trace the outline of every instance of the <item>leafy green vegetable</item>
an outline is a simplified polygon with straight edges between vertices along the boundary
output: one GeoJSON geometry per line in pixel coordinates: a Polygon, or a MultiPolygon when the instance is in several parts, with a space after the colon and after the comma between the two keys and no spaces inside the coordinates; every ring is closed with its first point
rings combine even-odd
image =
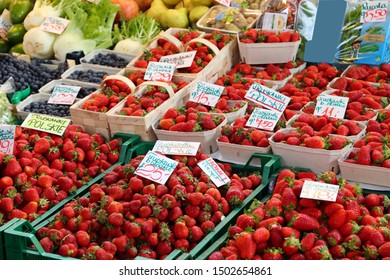
{"type": "Polygon", "coordinates": [[[146,44],[159,34],[162,29],[158,22],[154,19],[150,17],[143,13],[139,13],[137,16],[130,20],[122,22],[121,25],[115,24],[113,34],[113,38],[114,44],[122,40],[129,39],[129,38],[138,41],[143,44],[146,44]]]}

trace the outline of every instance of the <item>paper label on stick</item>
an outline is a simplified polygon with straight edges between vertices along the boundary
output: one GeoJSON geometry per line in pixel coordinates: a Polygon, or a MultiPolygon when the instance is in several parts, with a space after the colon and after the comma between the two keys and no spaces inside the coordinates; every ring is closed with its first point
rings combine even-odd
{"type": "Polygon", "coordinates": [[[247,92],[245,98],[258,104],[269,109],[277,111],[283,113],[289,103],[291,98],[284,95],[267,87],[257,83],[253,83],[247,92]]]}
{"type": "Polygon", "coordinates": [[[317,103],[314,111],[314,115],[321,116],[326,115],[333,118],[344,118],[349,99],[348,97],[344,97],[327,95],[319,95],[317,98],[317,103]]]}
{"type": "Polygon", "coordinates": [[[273,131],[273,130],[281,116],[282,116],[282,113],[280,112],[269,110],[258,108],[254,108],[254,109],[251,115],[246,124],[246,126],[253,127],[264,130],[273,131]]]}
{"type": "Polygon", "coordinates": [[[63,18],[57,17],[47,17],[44,22],[40,25],[40,29],[44,31],[56,34],[61,34],[66,28],[70,22],[69,20],[63,18]]]}
{"type": "Polygon", "coordinates": [[[190,67],[193,61],[196,54],[196,51],[189,51],[191,52],[187,52],[170,55],[165,56],[161,57],[160,61],[159,62],[176,64],[176,68],[178,69],[181,68],[185,68],[190,67]]]}
{"type": "Polygon", "coordinates": [[[332,201],[332,202],[336,201],[339,188],[339,186],[337,185],[330,184],[312,181],[305,180],[304,183],[300,196],[302,198],[316,199],[317,200],[332,201]]]}
{"type": "Polygon", "coordinates": [[[202,161],[198,163],[198,165],[210,178],[217,187],[219,187],[228,183],[231,181],[230,179],[212,158],[208,158],[208,159],[202,161]]]}
{"type": "Polygon", "coordinates": [[[154,144],[153,151],[156,152],[161,152],[162,154],[169,155],[180,155],[195,156],[200,146],[200,142],[193,142],[171,141],[167,141],[157,140],[155,146],[154,144]]]}
{"type": "Polygon", "coordinates": [[[154,62],[149,62],[147,69],[145,73],[144,78],[146,80],[159,81],[163,81],[167,82],[172,80],[174,71],[175,71],[176,65],[172,63],[154,62]]]}
{"type": "Polygon", "coordinates": [[[14,148],[15,129],[15,125],[0,125],[0,151],[10,155],[13,154],[14,148]]]}
{"type": "Polygon", "coordinates": [[[152,151],[149,151],[144,158],[136,170],[135,174],[147,179],[148,179],[160,184],[165,184],[168,179],[177,166],[178,162],[164,156],[158,154],[152,151]]]}
{"type": "Polygon", "coordinates": [[[385,22],[388,11],[388,1],[364,1],[366,2],[362,2],[362,8],[360,20],[361,23],[382,22],[385,22]]]}
{"type": "Polygon", "coordinates": [[[49,104],[55,104],[72,105],[78,94],[81,88],[81,87],[77,86],[63,85],[56,85],[53,90],[50,98],[48,101],[49,104]]]}
{"type": "Polygon", "coordinates": [[[39,114],[30,113],[24,121],[21,126],[27,128],[33,129],[50,133],[57,135],[62,136],[65,131],[71,120],[57,117],[39,114]]]}
{"type": "Polygon", "coordinates": [[[221,86],[205,82],[198,81],[195,91],[191,93],[189,101],[191,101],[205,105],[213,107],[216,105],[225,88],[221,86]]]}

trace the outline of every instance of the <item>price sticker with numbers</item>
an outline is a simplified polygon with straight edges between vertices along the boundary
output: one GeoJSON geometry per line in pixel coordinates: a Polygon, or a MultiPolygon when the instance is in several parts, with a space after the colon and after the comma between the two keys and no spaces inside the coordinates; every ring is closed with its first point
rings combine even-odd
{"type": "Polygon", "coordinates": [[[137,169],[136,168],[135,174],[140,176],[146,179],[148,179],[160,184],[165,184],[168,179],[177,166],[178,162],[152,151],[149,151],[141,162],[137,169]]]}
{"type": "Polygon", "coordinates": [[[196,54],[196,51],[189,51],[191,52],[187,52],[169,55],[161,57],[162,58],[158,61],[160,62],[177,64],[176,65],[176,69],[190,67],[193,61],[196,54]]]}
{"type": "Polygon", "coordinates": [[[317,200],[332,201],[332,202],[336,201],[339,188],[339,186],[337,185],[330,184],[312,181],[305,180],[303,186],[300,196],[302,198],[316,199],[317,200]]]}
{"type": "Polygon", "coordinates": [[[388,13],[388,1],[364,1],[366,2],[362,2],[362,8],[361,12],[360,21],[362,23],[381,22],[385,22],[386,21],[386,17],[388,13]]]}
{"type": "Polygon", "coordinates": [[[253,127],[264,130],[273,131],[273,130],[281,116],[282,116],[282,113],[280,112],[269,110],[258,108],[254,108],[254,109],[246,124],[246,126],[253,127]]]}
{"type": "Polygon", "coordinates": [[[52,104],[56,104],[71,105],[73,104],[81,88],[81,87],[77,86],[63,85],[56,85],[53,90],[52,93],[51,97],[49,98],[48,103],[52,104]]]}
{"type": "Polygon", "coordinates": [[[198,81],[195,91],[191,93],[189,101],[191,101],[205,105],[213,107],[216,105],[225,88],[221,86],[205,82],[198,81]]]}
{"type": "Polygon", "coordinates": [[[0,151],[1,151],[7,154],[13,154],[14,148],[15,127],[15,125],[0,125],[0,151]]]}
{"type": "Polygon", "coordinates": [[[245,98],[258,104],[269,109],[277,111],[283,113],[291,99],[291,98],[284,95],[267,87],[257,83],[253,83],[247,92],[245,98]]]}
{"type": "Polygon", "coordinates": [[[173,141],[169,141],[157,140],[153,148],[153,151],[163,153],[161,154],[170,155],[180,155],[195,156],[200,146],[200,142],[191,142],[173,141]]]}
{"type": "Polygon", "coordinates": [[[148,66],[145,73],[144,78],[146,80],[159,81],[163,81],[168,82],[172,80],[174,71],[175,71],[176,66],[177,65],[172,63],[156,62],[149,62],[148,66]]]}
{"type": "Polygon", "coordinates": [[[40,25],[40,29],[44,31],[56,34],[61,34],[66,28],[70,22],[69,20],[63,18],[57,17],[47,17],[44,22],[40,25]]]}
{"type": "Polygon", "coordinates": [[[230,179],[212,158],[206,158],[208,159],[202,161],[198,163],[198,166],[205,172],[207,176],[209,176],[213,183],[218,187],[219,187],[228,183],[231,181],[230,179]]]}
{"type": "Polygon", "coordinates": [[[321,116],[326,115],[333,118],[344,118],[345,113],[348,103],[349,99],[348,97],[344,97],[327,95],[322,95],[322,94],[317,97],[317,103],[314,111],[314,115],[321,116]]]}

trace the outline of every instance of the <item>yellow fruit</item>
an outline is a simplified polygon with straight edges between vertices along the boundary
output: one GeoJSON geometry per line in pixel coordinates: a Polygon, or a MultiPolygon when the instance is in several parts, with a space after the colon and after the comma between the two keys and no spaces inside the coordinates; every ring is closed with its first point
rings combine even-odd
{"type": "Polygon", "coordinates": [[[188,15],[188,11],[184,8],[179,8],[181,9],[169,9],[165,12],[161,18],[161,23],[164,28],[172,27],[181,28],[187,28],[189,25],[188,15]]]}
{"type": "Polygon", "coordinates": [[[178,4],[181,0],[162,0],[166,5],[173,6],[178,4]]]}
{"type": "Polygon", "coordinates": [[[213,0],[191,0],[191,1],[194,6],[207,6],[209,7],[213,4],[213,0]]]}
{"type": "Polygon", "coordinates": [[[161,23],[161,15],[167,11],[168,9],[162,1],[163,0],[154,0],[152,3],[151,7],[147,10],[146,14],[150,17],[154,18],[157,22],[161,23]]]}
{"type": "Polygon", "coordinates": [[[196,6],[190,11],[189,18],[191,23],[193,24],[197,22],[203,15],[209,11],[209,7],[205,6],[196,6]]]}

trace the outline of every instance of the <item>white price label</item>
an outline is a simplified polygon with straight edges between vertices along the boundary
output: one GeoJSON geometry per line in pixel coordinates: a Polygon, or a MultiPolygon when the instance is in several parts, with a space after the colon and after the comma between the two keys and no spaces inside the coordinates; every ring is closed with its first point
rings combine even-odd
{"type": "Polygon", "coordinates": [[[76,86],[64,85],[56,85],[52,92],[52,94],[49,100],[48,99],[48,103],[52,104],[56,104],[71,105],[73,104],[81,88],[81,87],[76,86]]]}
{"type": "Polygon", "coordinates": [[[254,109],[246,124],[246,126],[252,127],[264,130],[273,131],[273,130],[276,125],[282,114],[281,112],[280,112],[258,108],[254,108],[254,109]]]}
{"type": "Polygon", "coordinates": [[[316,199],[317,200],[332,201],[332,202],[336,201],[339,188],[339,186],[337,185],[330,184],[312,181],[305,180],[304,183],[300,196],[302,198],[316,199]]]}
{"type": "Polygon", "coordinates": [[[218,165],[212,158],[206,158],[208,159],[202,161],[198,163],[198,165],[210,178],[217,187],[219,187],[228,183],[231,181],[229,177],[223,171],[218,165]]]}
{"type": "Polygon", "coordinates": [[[322,94],[317,97],[317,103],[314,111],[314,115],[321,116],[326,115],[330,117],[337,118],[344,118],[349,99],[348,97],[333,96],[329,95],[324,95],[322,94]]]}
{"type": "Polygon", "coordinates": [[[199,142],[193,142],[171,141],[167,141],[157,140],[155,146],[154,144],[153,151],[155,152],[159,152],[166,155],[181,155],[194,156],[196,155],[198,150],[199,150],[200,144],[199,142]]]}
{"type": "Polygon", "coordinates": [[[15,126],[16,125],[0,125],[0,151],[10,155],[13,154],[14,148],[15,127],[15,126]]]}
{"type": "Polygon", "coordinates": [[[176,68],[178,69],[181,68],[185,68],[190,67],[193,61],[196,54],[196,51],[189,51],[191,52],[187,52],[170,55],[161,57],[160,61],[159,62],[176,64],[176,68]]]}
{"type": "Polygon", "coordinates": [[[149,62],[147,69],[145,73],[144,78],[146,80],[159,81],[163,81],[167,82],[172,80],[174,71],[175,71],[176,65],[172,63],[154,62],[149,62]]]}
{"type": "Polygon", "coordinates": [[[40,29],[44,31],[56,34],[61,34],[66,28],[70,22],[69,20],[63,18],[57,17],[47,17],[44,22],[40,25],[40,29]]]}

